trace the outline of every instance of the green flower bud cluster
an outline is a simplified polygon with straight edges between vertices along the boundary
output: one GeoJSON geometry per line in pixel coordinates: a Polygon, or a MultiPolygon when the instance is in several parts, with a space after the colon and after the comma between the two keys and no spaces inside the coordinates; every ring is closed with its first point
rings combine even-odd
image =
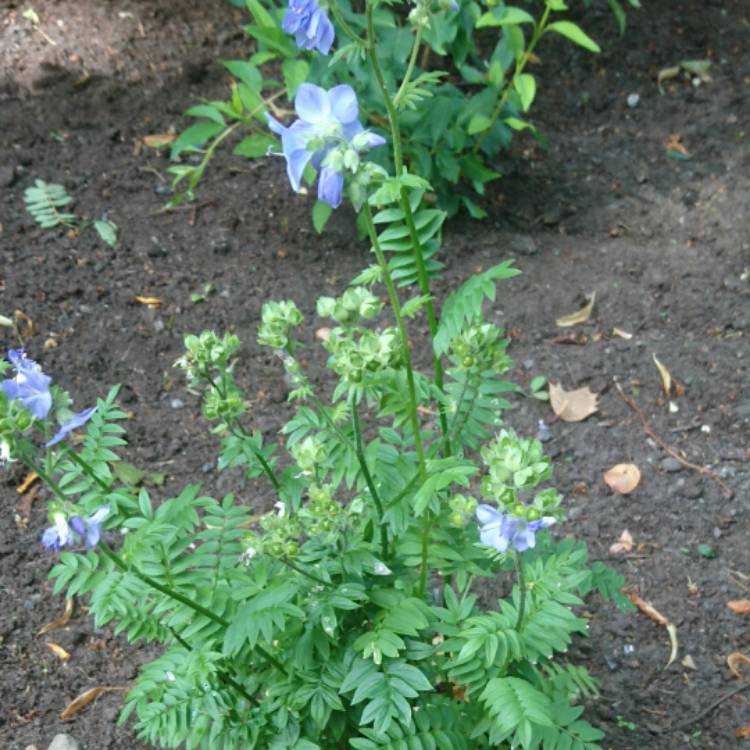
{"type": "Polygon", "coordinates": [[[184,340],[186,351],[184,355],[176,361],[174,366],[184,371],[187,375],[190,386],[193,387],[205,381],[213,370],[226,370],[232,357],[240,346],[240,341],[235,334],[226,333],[221,338],[213,331],[205,331],[198,336],[188,334],[184,340]]]}
{"type": "Polygon", "coordinates": [[[268,346],[274,349],[292,349],[293,343],[289,337],[291,329],[300,325],[303,320],[303,315],[292,301],[283,301],[281,302],[266,302],[262,308],[262,321],[258,331],[257,342],[263,346],[268,346]]]}
{"type": "Polygon", "coordinates": [[[302,441],[298,442],[291,446],[290,452],[300,470],[300,475],[308,477],[315,476],[316,471],[326,460],[328,456],[328,452],[326,446],[313,436],[307,436],[302,441]]]}
{"type": "Polygon", "coordinates": [[[383,308],[383,303],[368,288],[361,286],[355,286],[347,289],[340,298],[320,297],[317,303],[317,315],[332,318],[343,326],[351,326],[363,319],[372,319],[379,315],[383,308]]]}
{"type": "Polygon", "coordinates": [[[479,325],[473,325],[451,340],[450,347],[451,358],[455,366],[465,369],[476,368],[480,371],[492,370],[496,373],[506,372],[512,366],[512,360],[507,356],[506,352],[509,342],[504,336],[504,331],[493,324],[486,323],[479,325]]]}
{"type": "Polygon", "coordinates": [[[463,528],[473,517],[478,503],[474,497],[458,494],[453,496],[449,502],[449,507],[451,511],[449,519],[450,524],[457,528],[463,528]]]}
{"type": "Polygon", "coordinates": [[[277,507],[281,506],[278,512],[269,514],[262,518],[260,524],[264,532],[262,538],[256,538],[256,544],[255,548],[259,553],[263,553],[273,557],[294,557],[299,550],[299,541],[303,531],[300,521],[295,517],[288,515],[283,504],[277,504],[277,507]]]}
{"type": "Polygon", "coordinates": [[[234,388],[228,389],[227,395],[221,395],[217,390],[212,388],[205,391],[203,399],[202,412],[205,417],[210,420],[222,420],[222,422],[228,422],[240,417],[245,410],[245,405],[241,393],[234,388]]]}
{"type": "Polygon", "coordinates": [[[481,488],[482,494],[505,508],[505,512],[530,521],[537,520],[543,516],[553,516],[562,521],[563,514],[560,508],[562,498],[554,488],[547,488],[537,493],[530,504],[521,501],[519,494],[549,479],[552,472],[551,461],[543,452],[542,444],[538,440],[531,438],[521,438],[512,430],[502,430],[495,440],[482,449],[482,457],[490,472],[482,479],[481,488]]]}
{"type": "MultiPolygon", "coordinates": [[[[354,208],[357,213],[367,201],[370,191],[370,185],[376,182],[381,181],[388,176],[386,171],[380,166],[372,162],[365,162],[364,164],[360,164],[349,184],[349,196],[352,202],[354,208]]],[[[359,136],[355,136],[352,142],[352,147],[357,148],[362,139],[358,140],[359,136]]]]}
{"type": "Polygon", "coordinates": [[[334,489],[331,485],[311,485],[308,490],[309,500],[299,513],[306,532],[309,536],[313,536],[329,533],[336,530],[343,515],[343,509],[332,497],[334,489]]]}
{"type": "Polygon", "coordinates": [[[363,380],[364,372],[375,372],[400,366],[402,354],[399,336],[396,328],[387,328],[377,332],[362,328],[358,339],[339,328],[332,331],[324,346],[331,354],[328,365],[351,385],[359,384],[363,380]]]}

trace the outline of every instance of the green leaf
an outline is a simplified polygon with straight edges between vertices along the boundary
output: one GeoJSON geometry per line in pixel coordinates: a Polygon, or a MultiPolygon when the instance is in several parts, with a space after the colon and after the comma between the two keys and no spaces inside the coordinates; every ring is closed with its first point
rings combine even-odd
{"type": "Polygon", "coordinates": [[[318,234],[322,234],[327,223],[334,209],[327,203],[317,200],[313,206],[312,211],[312,220],[314,229],[318,234]]]}
{"type": "Polygon", "coordinates": [[[287,91],[287,98],[291,100],[295,95],[300,84],[306,81],[309,73],[310,66],[305,60],[285,59],[282,65],[282,71],[287,91]]]}
{"type": "Polygon", "coordinates": [[[495,10],[484,13],[478,20],[476,24],[476,28],[491,27],[524,24],[526,23],[535,24],[534,18],[527,12],[519,8],[511,6],[507,6],[504,13],[501,15],[495,10]]]}
{"type": "Polygon", "coordinates": [[[223,61],[223,64],[232,75],[253,90],[260,90],[262,86],[262,77],[261,73],[255,65],[245,61],[235,60],[223,61]]]}
{"type": "Polygon", "coordinates": [[[715,556],[715,551],[710,545],[706,544],[699,544],[696,548],[697,553],[702,557],[709,559],[713,559],[715,556]]]}
{"type": "Polygon", "coordinates": [[[513,81],[514,87],[518,93],[521,100],[522,108],[524,112],[528,111],[534,99],[536,92],[536,82],[534,76],[526,73],[522,73],[514,77],[513,81]]]}
{"type": "Polygon", "coordinates": [[[269,134],[261,133],[254,133],[246,137],[235,146],[232,154],[249,158],[256,158],[265,156],[270,148],[272,148],[278,144],[278,139],[269,134]]]}
{"type": "Polygon", "coordinates": [[[593,40],[577,25],[569,21],[557,21],[547,26],[545,33],[552,31],[565,37],[582,47],[594,53],[599,53],[601,50],[597,43],[593,40]]]}
{"type": "Polygon", "coordinates": [[[170,159],[176,160],[184,150],[194,150],[208,142],[224,129],[223,126],[211,121],[207,121],[192,125],[182,132],[172,146],[170,159]]]}
{"type": "Polygon", "coordinates": [[[467,133],[471,135],[483,132],[489,128],[492,124],[492,120],[491,118],[481,114],[476,114],[472,116],[467,129],[467,133]]]}
{"type": "Polygon", "coordinates": [[[246,0],[247,7],[254,19],[259,26],[274,27],[278,25],[270,14],[258,0],[246,0]]]}
{"type": "Polygon", "coordinates": [[[186,116],[206,118],[222,126],[226,125],[225,119],[220,111],[215,107],[208,104],[204,104],[191,107],[185,112],[186,116]]]}
{"type": "Polygon", "coordinates": [[[104,219],[94,220],[94,227],[103,241],[112,248],[114,248],[117,242],[117,237],[118,227],[114,222],[104,219]]]}

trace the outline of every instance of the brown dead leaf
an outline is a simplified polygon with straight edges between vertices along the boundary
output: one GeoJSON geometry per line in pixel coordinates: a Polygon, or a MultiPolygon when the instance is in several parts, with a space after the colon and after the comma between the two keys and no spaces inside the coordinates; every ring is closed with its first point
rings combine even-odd
{"type": "Polygon", "coordinates": [[[134,299],[141,304],[155,307],[159,307],[162,303],[161,299],[157,297],[146,296],[142,296],[138,295],[134,299]]]}
{"type": "Polygon", "coordinates": [[[90,703],[95,700],[104,693],[126,691],[126,687],[109,687],[100,686],[89,689],[78,696],[61,712],[60,717],[63,721],[71,719],[82,710],[90,703]]]}
{"type": "Polygon", "coordinates": [[[556,319],[556,325],[560,327],[568,327],[582,323],[588,320],[592,313],[595,301],[596,293],[592,292],[590,296],[588,304],[575,313],[561,317],[556,319]]]}
{"type": "Polygon", "coordinates": [[[452,694],[455,701],[462,702],[469,702],[466,692],[466,687],[462,686],[458,684],[452,684],[452,694]]]}
{"type": "Polygon", "coordinates": [[[66,662],[70,659],[70,654],[62,647],[57,644],[49,641],[46,645],[61,661],[66,662]]]}
{"type": "Polygon", "coordinates": [[[609,549],[610,554],[618,554],[631,552],[634,546],[634,541],[632,536],[626,528],[622,533],[618,541],[612,544],[609,549]]]}
{"type": "Polygon", "coordinates": [[[26,476],[21,484],[16,488],[16,492],[21,495],[26,493],[31,487],[38,478],[38,474],[35,472],[29,472],[26,476]]]}
{"type": "Polygon", "coordinates": [[[669,399],[672,388],[672,379],[669,371],[658,359],[655,354],[652,354],[653,360],[659,372],[665,397],[669,399]]]}
{"type": "Polygon", "coordinates": [[[735,730],[735,736],[738,738],[750,737],[750,724],[740,727],[735,730]]]}
{"type": "Polygon", "coordinates": [[[736,614],[750,614],[750,599],[744,599],[740,600],[731,600],[727,602],[727,606],[730,610],[736,614]]]}
{"type": "Polygon", "coordinates": [[[673,623],[649,603],[642,599],[639,595],[631,591],[628,595],[632,603],[642,612],[655,622],[666,627],[670,639],[671,647],[670,657],[664,668],[665,669],[673,663],[678,653],[678,641],[676,628],[673,623]]]}
{"type": "Polygon", "coordinates": [[[629,494],[637,487],[641,479],[641,472],[635,464],[617,464],[602,475],[604,480],[611,490],[619,494],[629,494]]]}
{"type": "Polygon", "coordinates": [[[727,663],[731,674],[741,680],[742,676],[738,668],[739,664],[744,664],[750,667],[750,658],[741,652],[732,652],[727,658],[727,663]]]}
{"type": "Polygon", "coordinates": [[[22,338],[29,338],[35,332],[35,326],[31,318],[18,308],[14,312],[16,328],[22,338]]]}
{"type": "Polygon", "coordinates": [[[549,383],[550,404],[555,414],[565,422],[580,422],[598,410],[598,395],[593,393],[589,387],[582,388],[570,391],[565,391],[560,384],[549,383]]]}
{"type": "Polygon", "coordinates": [[[668,152],[677,152],[686,156],[688,156],[689,152],[682,142],[682,135],[675,133],[670,134],[665,142],[665,150],[668,152]]]}
{"type": "Polygon", "coordinates": [[[160,133],[158,134],[152,134],[143,136],[142,143],[146,146],[153,148],[160,148],[168,145],[174,142],[177,137],[175,133],[160,133]]]}
{"type": "Polygon", "coordinates": [[[328,341],[330,337],[331,333],[331,329],[326,327],[321,327],[315,331],[315,337],[324,342],[328,341]]]}
{"type": "Polygon", "coordinates": [[[65,626],[70,621],[73,611],[73,606],[74,602],[73,597],[66,598],[66,605],[63,613],[58,617],[44,626],[38,631],[37,635],[41,636],[65,626]]]}

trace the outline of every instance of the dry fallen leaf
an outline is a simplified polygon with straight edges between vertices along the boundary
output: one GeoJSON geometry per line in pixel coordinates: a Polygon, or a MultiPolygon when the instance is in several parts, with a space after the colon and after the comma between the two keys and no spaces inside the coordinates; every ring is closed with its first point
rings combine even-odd
{"type": "Polygon", "coordinates": [[[668,668],[674,661],[678,652],[678,644],[676,628],[673,623],[649,603],[644,600],[634,592],[630,592],[628,595],[631,601],[637,608],[651,619],[661,625],[665,626],[668,632],[671,644],[671,650],[670,657],[664,669],[668,668]]]}
{"type": "Polygon", "coordinates": [[[741,680],[742,676],[738,668],[739,664],[744,664],[750,666],[750,658],[742,653],[740,652],[732,652],[727,658],[727,663],[731,674],[741,680]]]}
{"type": "Polygon", "coordinates": [[[57,644],[49,641],[46,645],[61,661],[66,662],[70,659],[70,654],[63,648],[57,644]]]}
{"type": "Polygon", "coordinates": [[[560,327],[569,327],[584,322],[589,319],[592,313],[596,295],[596,293],[592,292],[588,304],[580,310],[575,313],[561,317],[556,319],[556,325],[560,327]]]}
{"type": "Polygon", "coordinates": [[[618,337],[628,340],[632,339],[633,334],[627,332],[622,329],[614,327],[611,335],[618,337]]]}
{"type": "Polygon", "coordinates": [[[698,669],[695,662],[691,655],[687,654],[681,661],[681,665],[687,669],[694,670],[698,669]]]}
{"type": "Polygon", "coordinates": [[[736,614],[750,614],[750,599],[745,599],[741,600],[732,600],[727,602],[727,606],[730,610],[736,614]]]}
{"type": "Polygon", "coordinates": [[[161,305],[161,299],[157,297],[143,296],[135,296],[136,301],[140,303],[145,305],[157,307],[161,305]]]}
{"type": "Polygon", "coordinates": [[[668,152],[674,152],[679,153],[685,156],[689,156],[689,152],[682,142],[682,136],[677,133],[670,134],[665,142],[665,150],[668,152]]]}
{"type": "Polygon", "coordinates": [[[604,481],[613,491],[619,494],[629,494],[637,487],[641,479],[641,472],[635,464],[617,464],[603,474],[604,481]]]}
{"type": "Polygon", "coordinates": [[[142,141],[144,145],[153,148],[160,148],[173,143],[177,137],[175,133],[162,133],[158,134],[154,134],[143,136],[142,141]]]}
{"type": "Polygon", "coordinates": [[[612,544],[609,549],[610,554],[628,553],[633,549],[634,543],[633,537],[627,529],[622,532],[622,533],[618,541],[612,544]]]}
{"type": "Polygon", "coordinates": [[[40,636],[49,633],[66,625],[70,621],[73,611],[73,597],[66,598],[66,604],[64,612],[58,617],[41,628],[36,635],[40,636]]]}
{"type": "Polygon", "coordinates": [[[31,337],[35,330],[35,325],[32,319],[22,311],[18,309],[15,309],[14,314],[16,329],[22,338],[27,338],[31,337]]]}
{"type": "Polygon", "coordinates": [[[750,737],[750,724],[740,727],[735,730],[735,736],[738,738],[750,737]]]}
{"type": "Polygon", "coordinates": [[[659,372],[664,393],[666,398],[669,398],[672,387],[672,379],[669,371],[658,359],[655,354],[652,354],[653,360],[659,372]]]}
{"type": "Polygon", "coordinates": [[[589,387],[582,388],[570,391],[565,391],[560,384],[550,383],[549,387],[550,403],[555,414],[565,422],[580,422],[598,410],[598,395],[593,393],[589,387]]]}
{"type": "Polygon", "coordinates": [[[328,341],[330,337],[331,333],[331,329],[326,327],[322,327],[317,329],[315,333],[316,338],[324,342],[328,341]]]}
{"type": "Polygon", "coordinates": [[[61,712],[60,717],[64,721],[72,718],[89,704],[101,695],[108,692],[112,692],[127,691],[126,687],[107,687],[99,686],[88,690],[78,696],[61,712]]]}

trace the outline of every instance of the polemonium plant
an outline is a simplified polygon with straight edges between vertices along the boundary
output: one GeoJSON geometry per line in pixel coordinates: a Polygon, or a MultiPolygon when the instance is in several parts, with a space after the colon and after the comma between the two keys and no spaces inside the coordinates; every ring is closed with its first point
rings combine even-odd
{"type": "MultiPolygon", "coordinates": [[[[369,237],[374,260],[338,296],[319,299],[316,314],[326,321],[325,349],[334,384],[326,399],[307,377],[297,330],[307,323],[293,301],[266,302],[262,309],[257,342],[275,353],[297,412],[280,430],[282,439],[268,444],[253,422],[250,397],[234,374],[240,343],[236,335],[206,331],[185,337],[185,353],[177,362],[220,444],[218,468],[242,472],[251,489],[214,499],[192,484],[173,498],[153,497],[147,489],[122,485],[113,467],[124,431],[114,389],[93,408],[73,415],[68,399],[34,363],[14,351],[0,371],[16,370],[0,391],[0,440],[3,461],[18,460],[39,474],[51,491],[50,526],[42,534],[42,544],[60,558],[52,570],[56,591],[89,596],[89,610],[99,627],[110,623],[132,641],[159,640],[164,651],[143,667],[120,720],[134,719],[139,736],[157,746],[218,750],[461,749],[596,750],[602,734],[583,719],[580,698],[597,696],[596,681],[581,667],[568,664],[565,655],[574,636],[586,634],[587,623],[575,610],[593,587],[616,598],[622,581],[606,566],[587,564],[586,545],[551,535],[565,524],[562,498],[551,485],[551,465],[539,441],[502,426],[502,415],[517,388],[504,378],[511,365],[504,331],[484,318],[484,305],[495,300],[497,283],[518,274],[509,260],[467,279],[436,308],[431,291],[445,214],[424,200],[434,186],[408,170],[402,142],[400,103],[408,99],[421,39],[445,8],[420,2],[410,11],[417,34],[402,77],[383,75],[375,1],[367,0],[363,23],[352,27],[340,6],[327,6],[368,64],[386,116],[382,124],[389,141],[374,164],[368,150],[386,143],[384,136],[364,129],[355,92],[349,84],[322,87],[297,80],[294,102],[297,119],[285,126],[277,116],[266,120],[271,133],[279,136],[292,190],[318,173],[318,197],[332,208],[349,199],[369,237]],[[413,319],[427,330],[428,373],[417,369],[412,347],[418,336],[413,319]],[[501,581],[508,595],[485,608],[479,595],[484,580],[501,581]]],[[[329,51],[321,5],[291,5],[284,25],[298,43],[329,51]]]]}

